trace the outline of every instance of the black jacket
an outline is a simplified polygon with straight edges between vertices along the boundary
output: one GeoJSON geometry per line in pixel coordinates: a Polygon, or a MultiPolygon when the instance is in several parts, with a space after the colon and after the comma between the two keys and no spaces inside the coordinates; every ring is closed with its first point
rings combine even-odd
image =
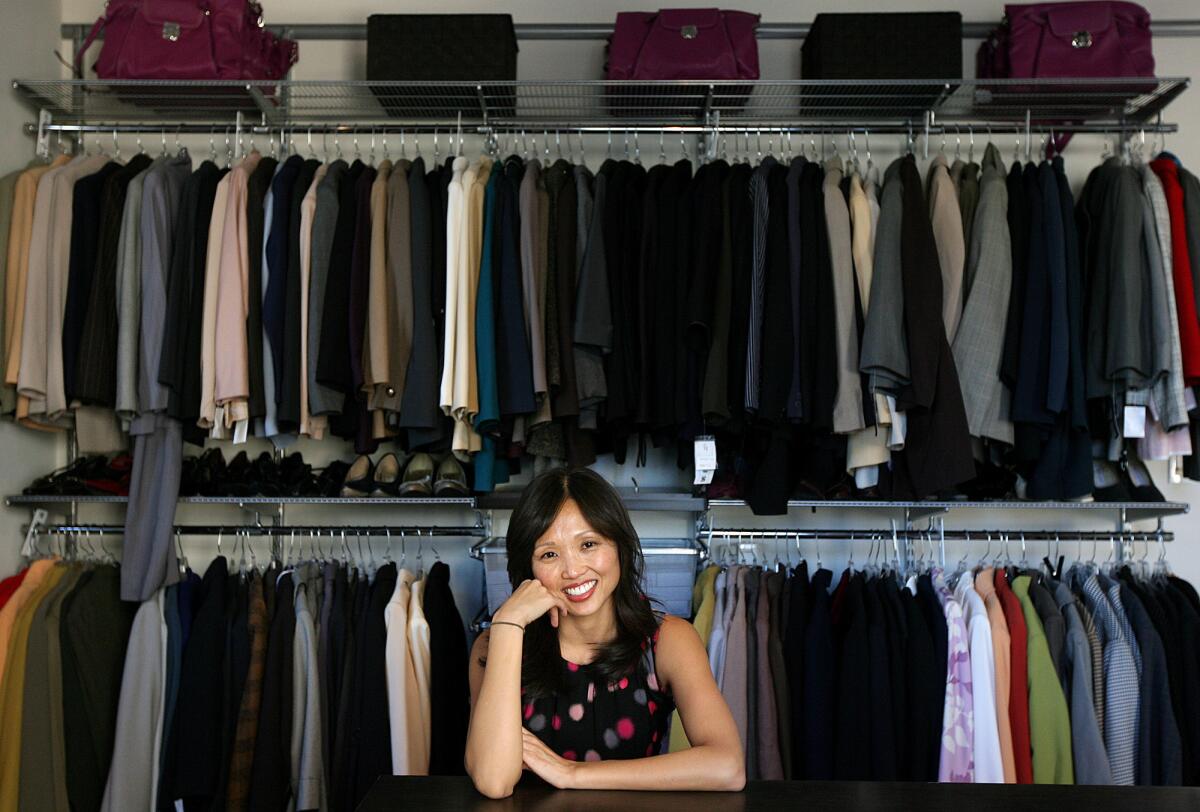
{"type": "Polygon", "coordinates": [[[898,406],[908,414],[908,429],[905,450],[893,453],[893,498],[921,498],[952,487],[973,477],[975,472],[966,417],[957,373],[940,314],[943,291],[938,257],[921,183],[912,155],[902,160],[900,173],[903,184],[903,206],[901,259],[905,325],[909,349],[911,382],[898,399],[898,406]]]}

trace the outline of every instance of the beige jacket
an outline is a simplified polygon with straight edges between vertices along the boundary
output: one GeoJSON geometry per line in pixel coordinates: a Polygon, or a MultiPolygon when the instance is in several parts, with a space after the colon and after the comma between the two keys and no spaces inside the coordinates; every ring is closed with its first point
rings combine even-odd
{"type": "MultiPolygon", "coordinates": [[[[874,245],[873,221],[869,198],[859,174],[853,173],[850,182],[849,210],[851,226],[851,242],[853,261],[863,319],[867,316],[872,279],[874,245]]],[[[891,422],[883,395],[875,394],[873,398],[877,424],[849,434],[847,446],[847,470],[852,472],[858,469],[886,463],[890,459],[887,425],[891,422]]],[[[863,397],[873,397],[868,393],[863,393],[863,397]]]]}
{"type": "Polygon", "coordinates": [[[201,374],[202,378],[200,411],[197,423],[202,429],[214,429],[216,425],[216,404],[215,400],[216,382],[217,332],[216,323],[222,238],[232,173],[227,173],[219,182],[216,189],[207,245],[201,345],[201,374]]]}
{"type": "Polygon", "coordinates": [[[927,183],[930,213],[943,281],[943,317],[948,343],[953,344],[963,309],[963,281],[966,251],[956,187],[950,175],[946,158],[938,154],[931,166],[927,183]]]}
{"type": "Polygon", "coordinates": [[[40,181],[50,170],[60,168],[70,161],[69,156],[59,155],[52,164],[29,169],[19,177],[15,186],[12,219],[10,225],[7,260],[7,273],[5,281],[4,382],[11,385],[17,385],[22,344],[27,282],[35,212],[35,204],[40,181]]]}
{"type": "Polygon", "coordinates": [[[464,209],[464,177],[469,165],[465,158],[459,157],[453,161],[452,174],[447,193],[446,264],[446,307],[443,338],[444,358],[439,393],[439,403],[445,414],[450,415],[454,413],[454,392],[459,312],[457,304],[458,296],[460,256],[464,209]]]}
{"type": "Polygon", "coordinates": [[[246,329],[249,300],[249,247],[247,213],[247,179],[258,165],[261,155],[256,152],[248,156],[230,171],[218,261],[218,288],[216,296],[215,333],[216,362],[214,400],[216,405],[224,408],[224,425],[230,429],[249,420],[249,353],[246,329]]]}

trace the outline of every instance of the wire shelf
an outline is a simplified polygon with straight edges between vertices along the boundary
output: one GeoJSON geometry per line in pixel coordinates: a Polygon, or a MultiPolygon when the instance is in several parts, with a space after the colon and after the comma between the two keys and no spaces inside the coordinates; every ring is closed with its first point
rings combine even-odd
{"type": "Polygon", "coordinates": [[[860,123],[903,125],[923,123],[927,111],[939,122],[1024,123],[1065,128],[1078,124],[1124,127],[1148,123],[1190,84],[1187,78],[1154,78],[844,81],[840,80],[740,81],[554,81],[397,83],[393,82],[302,80],[273,82],[203,81],[14,80],[13,85],[32,108],[50,112],[54,125],[97,123],[145,124],[149,129],[187,125],[232,126],[239,113],[260,127],[376,124],[391,128],[453,125],[461,118],[464,126],[515,129],[642,126],[703,126],[716,119],[724,126],[783,126],[860,123]]]}
{"type": "MultiPolygon", "coordinates": [[[[196,497],[179,497],[179,504],[236,505],[322,505],[327,506],[356,505],[419,506],[445,506],[473,508],[477,505],[474,497],[271,497],[263,496],[241,497],[196,497]]],[[[10,495],[5,498],[8,505],[25,505],[85,503],[127,504],[128,496],[90,495],[21,495],[10,495]]]]}
{"type": "MultiPolygon", "coordinates": [[[[789,500],[788,508],[847,510],[873,509],[906,511],[911,520],[960,510],[1023,511],[1049,510],[1079,512],[1086,514],[1115,514],[1130,522],[1189,513],[1189,503],[1173,502],[1083,502],[1061,501],[1019,501],[1015,500],[977,501],[956,500],[936,501],[829,500],[789,500]]],[[[712,499],[708,501],[709,508],[733,508],[746,507],[746,501],[738,499],[712,499]]]]}

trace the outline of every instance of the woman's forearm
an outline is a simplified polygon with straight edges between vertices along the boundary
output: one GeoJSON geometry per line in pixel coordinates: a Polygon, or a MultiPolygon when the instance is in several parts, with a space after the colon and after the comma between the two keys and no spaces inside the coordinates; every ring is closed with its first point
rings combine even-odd
{"type": "Polygon", "coordinates": [[[472,711],[465,755],[465,765],[477,788],[486,795],[500,797],[509,794],[522,773],[522,748],[520,686],[523,630],[507,625],[497,625],[491,629],[487,655],[487,662],[478,696],[472,711]]]}
{"type": "Polygon", "coordinates": [[[576,764],[574,789],[680,790],[717,790],[740,791],[745,785],[744,770],[737,748],[729,749],[713,745],[706,745],[666,754],[636,759],[586,762],[576,764]]]}

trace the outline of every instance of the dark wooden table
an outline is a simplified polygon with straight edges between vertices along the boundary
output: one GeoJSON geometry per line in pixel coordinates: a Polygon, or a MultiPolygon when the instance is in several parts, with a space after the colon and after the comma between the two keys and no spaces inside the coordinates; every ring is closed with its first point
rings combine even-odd
{"type": "Polygon", "coordinates": [[[381,776],[359,808],[359,812],[478,810],[482,812],[505,810],[535,810],[539,812],[579,812],[583,810],[618,810],[622,812],[709,812],[785,812],[792,809],[808,812],[848,812],[852,810],[911,810],[915,812],[1043,812],[1200,812],[1200,788],[966,785],[858,782],[750,782],[741,793],[591,791],[559,791],[543,787],[519,785],[511,797],[493,801],[477,793],[468,778],[381,776]]]}

